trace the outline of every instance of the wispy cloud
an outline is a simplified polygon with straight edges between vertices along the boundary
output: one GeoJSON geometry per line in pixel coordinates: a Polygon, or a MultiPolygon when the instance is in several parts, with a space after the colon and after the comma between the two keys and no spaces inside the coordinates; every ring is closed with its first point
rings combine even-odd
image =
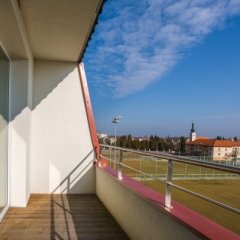
{"type": "Polygon", "coordinates": [[[240,13],[240,0],[140,0],[109,0],[105,5],[104,12],[90,45],[91,46],[87,51],[85,58],[87,69],[92,81],[96,84],[100,92],[109,94],[109,93],[117,97],[124,97],[144,89],[153,82],[158,80],[178,62],[184,55],[185,51],[202,41],[205,37],[218,28],[223,26],[228,18],[240,13]]]}

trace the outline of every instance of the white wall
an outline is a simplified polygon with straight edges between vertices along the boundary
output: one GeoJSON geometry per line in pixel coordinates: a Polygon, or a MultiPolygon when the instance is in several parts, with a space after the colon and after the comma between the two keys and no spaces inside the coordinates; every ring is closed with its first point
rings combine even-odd
{"type": "Polygon", "coordinates": [[[10,155],[9,157],[10,161],[10,206],[19,206],[23,207],[27,204],[30,193],[30,189],[28,179],[30,169],[29,168],[29,161],[30,141],[29,137],[30,135],[30,122],[31,114],[30,110],[28,106],[28,99],[29,69],[29,62],[26,60],[11,60],[10,81],[10,116],[9,133],[10,155]]]}
{"type": "Polygon", "coordinates": [[[200,240],[200,238],[164,212],[151,204],[150,203],[122,185],[118,181],[102,170],[97,167],[96,170],[96,191],[97,195],[114,217],[123,229],[132,240],[164,240],[168,239],[185,240],[200,240]]]}
{"type": "Polygon", "coordinates": [[[51,61],[42,61],[38,60],[34,62],[33,89],[32,135],[31,136],[32,141],[31,158],[31,193],[95,193],[95,170],[93,166],[94,155],[87,119],[77,67],[75,63],[51,61]]]}

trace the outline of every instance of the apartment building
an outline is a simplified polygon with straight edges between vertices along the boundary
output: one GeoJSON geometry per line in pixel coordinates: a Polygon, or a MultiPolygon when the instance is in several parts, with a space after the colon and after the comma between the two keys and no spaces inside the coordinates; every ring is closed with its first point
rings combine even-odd
{"type": "Polygon", "coordinates": [[[235,157],[239,157],[240,155],[240,141],[225,140],[207,139],[197,139],[195,140],[187,143],[186,146],[186,151],[189,155],[194,156],[204,156],[213,158],[213,160],[230,160],[235,157]]]}

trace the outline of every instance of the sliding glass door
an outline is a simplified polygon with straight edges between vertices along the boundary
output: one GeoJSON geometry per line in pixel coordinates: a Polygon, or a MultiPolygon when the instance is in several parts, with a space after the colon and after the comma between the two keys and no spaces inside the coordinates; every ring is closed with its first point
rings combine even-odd
{"type": "Polygon", "coordinates": [[[8,121],[9,111],[9,93],[9,61],[0,46],[0,215],[4,209],[7,205],[8,201],[8,125],[9,119],[8,121]]]}

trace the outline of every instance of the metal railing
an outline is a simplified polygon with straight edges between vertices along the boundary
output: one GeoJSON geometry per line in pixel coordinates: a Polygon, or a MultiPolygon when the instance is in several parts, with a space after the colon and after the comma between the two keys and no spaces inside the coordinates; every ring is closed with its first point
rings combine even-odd
{"type": "Polygon", "coordinates": [[[240,168],[225,165],[217,164],[210,162],[205,162],[197,160],[194,160],[182,157],[174,156],[167,154],[157,154],[150,152],[140,151],[118,147],[108,145],[100,144],[101,153],[103,149],[114,150],[114,155],[113,159],[109,158],[100,154],[100,158],[103,157],[107,160],[114,163],[114,167],[117,166],[118,179],[121,180],[123,177],[123,167],[135,172],[146,177],[157,181],[166,184],[165,195],[165,208],[171,208],[172,194],[172,188],[174,188],[191,195],[223,208],[240,215],[240,209],[233,207],[193,191],[179,185],[173,183],[173,162],[188,164],[206,168],[229,172],[231,175],[236,174],[236,175],[240,174],[240,168]],[[156,175],[148,173],[130,166],[123,163],[124,153],[131,153],[167,161],[167,166],[166,181],[162,178],[158,178],[156,175]],[[116,157],[116,151],[120,152],[118,159],[116,157]]]}
{"type": "Polygon", "coordinates": [[[218,158],[214,158],[211,156],[197,156],[187,155],[189,156],[185,156],[185,158],[187,157],[189,159],[202,161],[207,162],[213,162],[218,164],[225,165],[229,166],[238,167],[240,168],[240,158],[233,158],[233,157],[230,159],[223,159],[219,160],[218,158]]]}

